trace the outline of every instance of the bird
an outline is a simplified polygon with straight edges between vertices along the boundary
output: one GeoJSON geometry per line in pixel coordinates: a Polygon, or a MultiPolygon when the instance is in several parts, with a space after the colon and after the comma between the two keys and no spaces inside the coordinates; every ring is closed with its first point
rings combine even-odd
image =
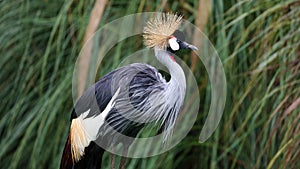
{"type": "MultiPolygon", "coordinates": [[[[76,103],[71,114],[71,123],[69,132],[62,155],[60,166],[61,169],[82,168],[94,169],[101,168],[103,154],[106,150],[97,144],[97,140],[108,143],[112,146],[123,143],[125,155],[131,143],[123,141],[117,136],[111,133],[117,132],[130,137],[136,137],[143,128],[148,125],[158,125],[163,134],[163,142],[168,142],[172,136],[172,130],[184,101],[186,89],[186,78],[183,70],[174,57],[176,52],[186,49],[191,50],[198,50],[197,47],[187,43],[183,32],[179,28],[182,22],[183,15],[168,13],[161,13],[148,20],[143,30],[143,40],[146,47],[154,51],[154,55],[159,62],[166,67],[170,75],[170,79],[165,79],[161,73],[153,66],[143,63],[133,63],[119,68],[107,74],[86,90],[76,103]]],[[[126,157],[123,156],[120,163],[120,168],[125,169],[126,157]]],[[[111,162],[111,168],[114,168],[114,155],[111,162]]]]}

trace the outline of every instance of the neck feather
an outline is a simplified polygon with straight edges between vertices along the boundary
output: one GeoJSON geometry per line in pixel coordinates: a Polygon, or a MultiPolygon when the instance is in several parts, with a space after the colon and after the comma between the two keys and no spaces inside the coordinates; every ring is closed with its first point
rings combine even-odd
{"type": "Polygon", "coordinates": [[[154,48],[155,52],[155,55],[159,62],[160,62],[167,67],[171,76],[171,78],[168,84],[168,88],[167,93],[172,99],[173,96],[174,100],[176,98],[180,100],[177,100],[178,103],[179,101],[180,105],[182,105],[184,97],[185,97],[186,84],[186,80],[184,72],[179,64],[174,61],[171,54],[165,50],[164,50],[157,47],[154,48]],[[174,96],[178,96],[174,98],[174,96]]]}
{"type": "Polygon", "coordinates": [[[162,120],[162,124],[164,132],[164,143],[168,142],[169,138],[171,138],[171,136],[173,132],[174,125],[184,100],[186,87],[186,80],[184,72],[180,66],[181,65],[177,64],[173,57],[170,53],[157,47],[154,48],[155,52],[155,55],[159,62],[166,66],[168,70],[171,75],[171,78],[167,85],[166,89],[163,93],[165,97],[164,108],[165,106],[164,112],[166,113],[162,113],[158,119],[162,120]]]}
{"type": "Polygon", "coordinates": [[[165,144],[169,139],[173,132],[174,125],[184,100],[185,94],[186,85],[185,76],[183,71],[179,64],[177,64],[175,60],[173,58],[170,53],[165,50],[155,47],[154,49],[156,58],[157,58],[159,62],[160,62],[168,68],[169,72],[171,75],[171,79],[168,83],[168,85],[165,92],[164,91],[164,95],[166,98],[164,104],[167,105],[166,113],[161,114],[163,115],[158,119],[162,119],[163,123],[162,126],[164,126],[164,139],[165,144]]]}

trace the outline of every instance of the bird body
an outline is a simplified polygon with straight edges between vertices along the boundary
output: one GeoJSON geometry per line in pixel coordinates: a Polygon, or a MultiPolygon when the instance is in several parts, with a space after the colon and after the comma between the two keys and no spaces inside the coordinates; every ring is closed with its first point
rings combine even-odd
{"type": "Polygon", "coordinates": [[[171,76],[170,80],[166,81],[162,76],[157,69],[149,65],[141,63],[135,63],[119,68],[104,76],[84,93],[77,102],[71,116],[71,125],[69,135],[65,147],[61,163],[61,168],[101,168],[101,161],[104,150],[96,144],[96,140],[108,144],[104,146],[114,146],[120,143],[124,144],[127,149],[131,142],[123,142],[115,133],[117,132],[130,137],[136,137],[140,130],[146,125],[153,123],[159,126],[163,131],[163,141],[167,142],[172,134],[172,130],[185,97],[186,83],[184,72],[180,66],[175,60],[172,51],[186,48],[191,49],[196,49],[195,47],[184,42],[178,39],[173,35],[176,30],[181,17],[167,14],[162,21],[155,19],[145,30],[145,44],[149,47],[153,47],[157,60],[165,66],[166,66],[171,76]],[[171,24],[175,25],[171,30],[166,28],[162,29],[173,34],[169,34],[166,39],[157,36],[152,33],[153,29],[156,29],[153,24],[157,24],[161,28],[165,25],[171,24]]]}

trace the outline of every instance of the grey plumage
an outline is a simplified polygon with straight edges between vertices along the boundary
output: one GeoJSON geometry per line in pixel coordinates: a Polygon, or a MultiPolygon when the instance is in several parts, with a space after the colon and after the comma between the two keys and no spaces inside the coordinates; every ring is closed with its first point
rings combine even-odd
{"type": "MultiPolygon", "coordinates": [[[[131,131],[133,126],[139,125],[141,127],[148,123],[154,122],[164,128],[164,141],[166,142],[171,135],[172,129],[184,99],[185,91],[185,78],[184,73],[180,66],[169,57],[170,53],[164,50],[159,49],[155,49],[155,55],[159,61],[165,65],[170,70],[171,78],[169,82],[164,79],[157,69],[149,65],[138,63],[133,64],[122,67],[110,73],[104,77],[98,82],[87,90],[75,106],[75,112],[77,116],[91,108],[91,110],[87,117],[95,116],[103,111],[113,94],[120,86],[120,92],[115,101],[115,106],[109,113],[106,118],[106,122],[117,131],[132,136],[136,135],[138,131],[132,133],[131,131]]],[[[101,135],[105,135],[110,131],[103,128],[100,129],[101,135]]]]}

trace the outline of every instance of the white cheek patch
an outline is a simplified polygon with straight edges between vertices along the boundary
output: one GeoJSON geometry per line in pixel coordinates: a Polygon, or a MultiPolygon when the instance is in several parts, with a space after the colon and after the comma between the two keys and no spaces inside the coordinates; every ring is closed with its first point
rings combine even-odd
{"type": "Polygon", "coordinates": [[[175,38],[171,38],[167,41],[169,41],[169,44],[172,50],[175,51],[179,50],[179,44],[177,43],[177,39],[175,38]]]}

